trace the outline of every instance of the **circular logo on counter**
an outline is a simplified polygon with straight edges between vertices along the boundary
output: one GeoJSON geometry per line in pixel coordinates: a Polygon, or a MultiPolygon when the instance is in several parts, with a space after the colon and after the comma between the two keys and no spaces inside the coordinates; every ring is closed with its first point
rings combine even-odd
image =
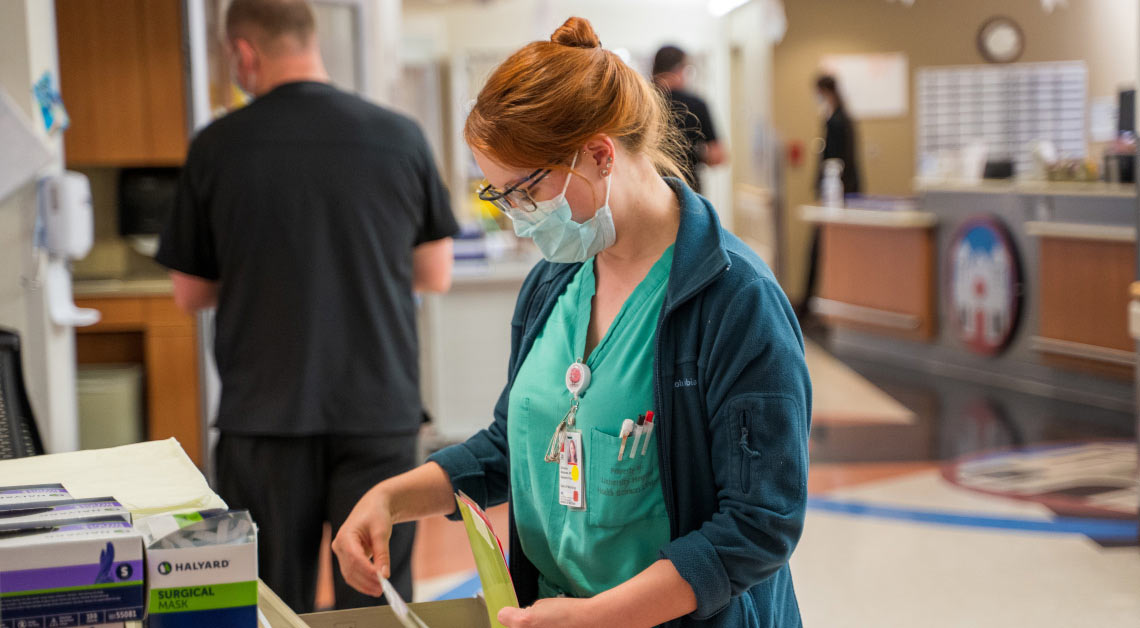
{"type": "Polygon", "coordinates": [[[1055,443],[965,457],[943,467],[942,474],[946,480],[963,488],[992,495],[1040,503],[1062,516],[1135,520],[1140,504],[1140,492],[1136,486],[1137,454],[1135,441],[1095,441],[1080,443],[1055,443]]]}
{"type": "Polygon", "coordinates": [[[951,302],[953,325],[958,336],[971,351],[984,355],[995,355],[1006,347],[1012,337],[1018,319],[1021,282],[1019,259],[1006,229],[997,219],[987,217],[972,217],[962,224],[956,232],[947,251],[947,260],[949,279],[949,298],[951,302]]]}

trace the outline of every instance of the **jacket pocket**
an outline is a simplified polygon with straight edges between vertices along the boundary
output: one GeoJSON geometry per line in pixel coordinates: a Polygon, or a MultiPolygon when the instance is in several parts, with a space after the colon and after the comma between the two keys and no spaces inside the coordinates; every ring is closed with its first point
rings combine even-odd
{"type": "Polygon", "coordinates": [[[617,460],[622,438],[607,434],[595,428],[590,433],[590,446],[586,452],[589,475],[585,478],[586,507],[589,525],[603,527],[624,527],[650,518],[666,518],[655,442],[650,444],[649,451],[644,455],[640,455],[643,443],[639,441],[637,456],[632,458],[633,436],[629,438],[621,461],[617,460]]]}
{"type": "Polygon", "coordinates": [[[795,399],[781,395],[754,395],[734,399],[726,415],[729,419],[727,436],[734,439],[732,462],[738,465],[739,488],[744,494],[763,499],[773,511],[784,512],[801,508],[806,497],[807,443],[807,421],[801,406],[795,399]]]}

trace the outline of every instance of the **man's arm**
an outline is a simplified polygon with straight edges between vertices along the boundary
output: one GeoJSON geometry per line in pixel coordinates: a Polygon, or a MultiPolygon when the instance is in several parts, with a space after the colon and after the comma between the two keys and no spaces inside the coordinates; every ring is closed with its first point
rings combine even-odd
{"type": "Polygon", "coordinates": [[[727,153],[723,145],[717,140],[706,142],[703,157],[703,162],[709,166],[716,166],[724,163],[727,159],[727,153]]]}
{"type": "Polygon", "coordinates": [[[697,117],[701,132],[705,140],[701,154],[701,161],[709,166],[717,166],[727,161],[727,152],[717,133],[708,104],[698,99],[694,105],[695,109],[693,113],[697,117]]]}
{"type": "Polygon", "coordinates": [[[420,244],[413,249],[413,288],[416,293],[435,292],[445,292],[449,290],[451,283],[453,260],[453,247],[451,238],[443,238],[420,244]]]}
{"type": "Polygon", "coordinates": [[[216,307],[218,298],[218,282],[209,280],[171,270],[171,277],[173,284],[173,297],[177,306],[187,312],[192,314],[199,310],[216,307]]]}

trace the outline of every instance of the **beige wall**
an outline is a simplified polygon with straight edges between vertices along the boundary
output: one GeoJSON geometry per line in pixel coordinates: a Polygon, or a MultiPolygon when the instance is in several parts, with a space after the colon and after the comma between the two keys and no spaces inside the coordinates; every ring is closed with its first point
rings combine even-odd
{"type": "MultiPolygon", "coordinates": [[[[1139,11],[1136,0],[1069,0],[1069,6],[1047,14],[1042,10],[1040,0],[917,0],[911,8],[883,0],[785,0],[789,31],[776,48],[774,58],[774,123],[786,141],[800,141],[809,151],[812,139],[819,136],[821,123],[816,113],[812,84],[821,55],[902,51],[909,57],[912,96],[915,69],[928,66],[984,63],[975,46],[976,31],[986,19],[996,14],[1011,16],[1025,33],[1024,62],[1084,60],[1089,68],[1089,98],[1094,99],[1113,96],[1121,85],[1135,85],[1139,38],[1136,29],[1139,11]]],[[[913,96],[908,117],[858,122],[865,193],[874,194],[910,195],[915,161],[913,96]]],[[[811,200],[816,156],[807,154],[801,166],[786,168],[787,254],[783,283],[793,297],[801,294],[810,229],[796,218],[799,205],[811,200]]]]}

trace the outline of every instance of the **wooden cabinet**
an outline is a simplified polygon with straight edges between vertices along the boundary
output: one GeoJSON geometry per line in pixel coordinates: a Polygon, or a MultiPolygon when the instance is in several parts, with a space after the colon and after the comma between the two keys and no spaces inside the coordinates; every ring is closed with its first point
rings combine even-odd
{"type": "Polygon", "coordinates": [[[65,134],[65,153],[68,166],[129,166],[182,164],[186,154],[188,131],[186,77],[180,0],[56,0],[56,11],[61,93],[72,123],[65,134]]]}
{"type": "Polygon", "coordinates": [[[170,296],[107,296],[76,298],[78,307],[95,308],[103,313],[103,319],[94,326],[77,329],[76,340],[78,362],[82,364],[103,363],[141,363],[145,366],[146,387],[147,439],[177,438],[191,459],[201,467],[203,457],[203,440],[195,318],[177,309],[170,296]]]}
{"type": "Polygon", "coordinates": [[[1063,368],[1090,371],[1101,375],[1131,378],[1137,359],[1128,325],[1130,286],[1135,277],[1136,257],[1136,233],[1133,227],[1029,222],[1026,230],[1039,241],[1038,287],[1036,294],[1039,315],[1037,335],[1033,339],[1034,348],[1043,355],[1047,363],[1063,368]]]}

